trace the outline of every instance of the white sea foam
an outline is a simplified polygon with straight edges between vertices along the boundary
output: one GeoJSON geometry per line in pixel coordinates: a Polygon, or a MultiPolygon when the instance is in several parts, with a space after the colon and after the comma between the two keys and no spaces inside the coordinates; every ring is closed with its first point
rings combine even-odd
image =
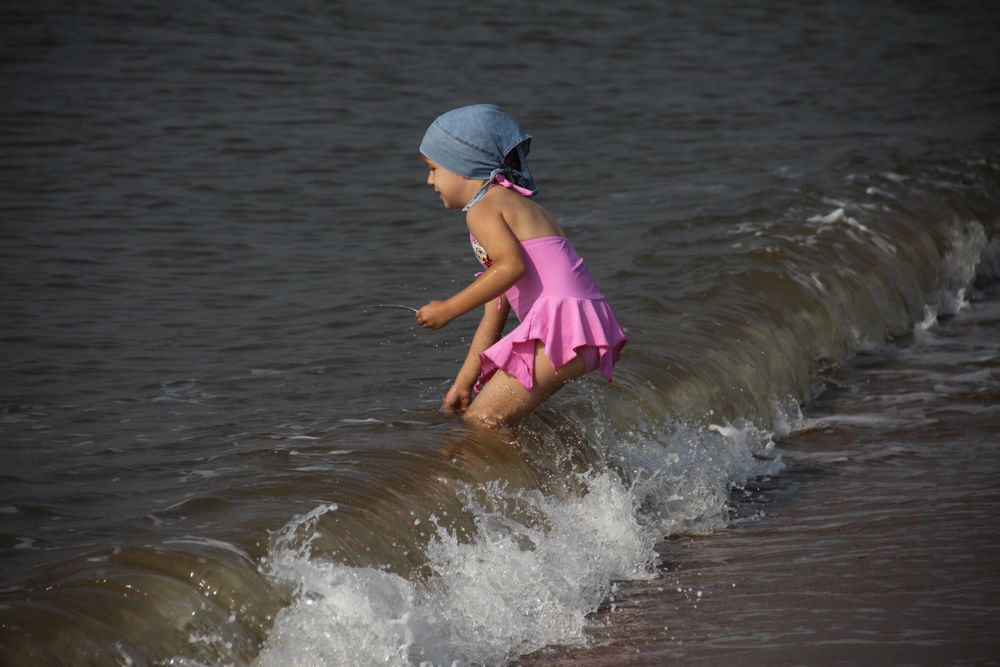
{"type": "Polygon", "coordinates": [[[848,425],[872,427],[877,426],[904,426],[910,421],[877,412],[876,414],[839,414],[816,418],[805,419],[799,427],[797,432],[804,432],[812,430],[827,428],[838,425],[848,425]]]}
{"type": "Polygon", "coordinates": [[[19,541],[11,548],[17,550],[37,550],[36,539],[31,537],[23,536],[19,536],[15,538],[19,541]]]}
{"type": "Polygon", "coordinates": [[[463,542],[440,525],[426,552],[433,575],[424,586],[379,570],[341,566],[312,556],[307,545],[295,547],[291,534],[313,531],[312,523],[327,510],[322,507],[287,526],[268,563],[270,575],[297,587],[296,602],[278,615],[258,665],[310,664],[501,664],[514,657],[552,643],[570,643],[582,640],[585,618],[610,592],[613,580],[648,576],[655,558],[653,534],[639,523],[633,494],[612,473],[587,475],[587,494],[560,501],[538,493],[512,492],[495,483],[469,494],[467,505],[477,519],[478,530],[471,542],[463,542]],[[529,508],[538,521],[521,523],[473,499],[484,493],[499,506],[510,500],[529,508]]]}
{"type": "Polygon", "coordinates": [[[845,218],[845,208],[839,208],[826,215],[816,215],[807,219],[808,222],[815,222],[825,224],[832,224],[842,220],[845,218]]]}
{"type": "Polygon", "coordinates": [[[895,183],[905,183],[912,180],[910,177],[892,172],[883,172],[881,175],[885,178],[895,183]]]}
{"type": "Polygon", "coordinates": [[[995,242],[989,244],[984,229],[980,222],[972,221],[961,226],[957,225],[951,228],[948,241],[949,245],[942,259],[939,289],[931,294],[926,305],[923,319],[915,325],[915,333],[920,336],[936,323],[938,317],[945,315],[954,315],[968,306],[967,291],[977,273],[977,269],[982,265],[987,273],[990,269],[990,262],[994,260],[995,242]]]}
{"type": "Polygon", "coordinates": [[[815,215],[807,218],[807,222],[818,223],[825,226],[842,223],[848,227],[859,232],[866,238],[866,242],[872,243],[883,252],[890,255],[895,255],[897,251],[896,245],[883,236],[855,218],[847,214],[845,206],[840,207],[825,215],[815,215]]]}
{"type": "Polygon", "coordinates": [[[627,474],[634,476],[634,492],[639,498],[645,520],[657,534],[664,535],[683,533],[706,533],[725,526],[730,518],[729,494],[732,487],[754,476],[776,473],[782,466],[780,458],[770,456],[774,446],[772,433],[748,424],[714,424],[704,428],[697,428],[681,423],[668,423],[660,427],[654,439],[635,441],[631,446],[620,448],[616,455],[623,463],[627,474]],[[656,453],[657,442],[670,442],[667,450],[656,453]]]}
{"type": "Polygon", "coordinates": [[[465,509],[475,517],[477,529],[469,540],[460,539],[432,517],[435,530],[425,552],[431,576],[421,584],[384,571],[340,565],[312,552],[310,545],[318,518],[335,508],[322,506],[290,522],[277,537],[264,569],[274,580],[295,587],[295,602],[278,614],[257,665],[367,664],[402,665],[500,664],[548,645],[583,643],[586,618],[613,590],[615,580],[651,577],[657,556],[654,546],[660,538],[675,532],[706,532],[727,523],[730,487],[752,476],[778,470],[781,461],[759,459],[774,447],[770,434],[747,425],[718,424],[708,429],[669,424],[648,431],[617,434],[606,452],[617,470],[590,471],[578,479],[587,492],[557,499],[537,491],[513,491],[496,482],[465,489],[465,509]],[[503,508],[517,507],[516,517],[503,508]]]}

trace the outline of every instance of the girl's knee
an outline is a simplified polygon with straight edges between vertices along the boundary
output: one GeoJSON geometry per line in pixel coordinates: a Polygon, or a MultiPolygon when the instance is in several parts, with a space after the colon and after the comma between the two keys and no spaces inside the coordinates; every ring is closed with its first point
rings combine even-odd
{"type": "Polygon", "coordinates": [[[509,419],[509,415],[502,414],[497,411],[487,409],[483,410],[479,409],[473,404],[463,415],[463,420],[469,425],[476,428],[483,428],[494,429],[503,426],[513,425],[509,419]]]}
{"type": "Polygon", "coordinates": [[[463,415],[464,420],[472,426],[480,428],[494,428],[502,426],[514,426],[529,413],[537,402],[533,393],[522,386],[518,380],[504,371],[499,370],[488,381],[463,415]]]}

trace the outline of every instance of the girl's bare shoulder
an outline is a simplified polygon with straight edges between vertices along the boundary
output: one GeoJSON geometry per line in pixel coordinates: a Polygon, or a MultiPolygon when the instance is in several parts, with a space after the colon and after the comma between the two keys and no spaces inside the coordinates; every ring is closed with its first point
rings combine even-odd
{"type": "Polygon", "coordinates": [[[562,229],[554,218],[545,208],[535,201],[505,188],[496,187],[491,189],[487,196],[469,210],[470,214],[481,204],[487,204],[483,208],[483,213],[493,216],[499,215],[519,240],[523,240],[552,235],[564,235],[562,229]]]}

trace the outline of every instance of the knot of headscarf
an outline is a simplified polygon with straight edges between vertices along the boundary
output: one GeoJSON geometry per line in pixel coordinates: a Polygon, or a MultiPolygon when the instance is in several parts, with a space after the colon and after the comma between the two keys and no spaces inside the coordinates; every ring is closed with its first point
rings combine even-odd
{"type": "Polygon", "coordinates": [[[463,210],[467,210],[485,194],[491,184],[495,182],[530,197],[538,192],[526,160],[530,148],[531,136],[524,131],[515,120],[494,104],[478,104],[451,110],[435,119],[425,133],[419,149],[422,154],[448,170],[471,179],[483,179],[485,183],[463,210]],[[507,158],[512,154],[516,155],[515,167],[508,164],[507,158]]]}

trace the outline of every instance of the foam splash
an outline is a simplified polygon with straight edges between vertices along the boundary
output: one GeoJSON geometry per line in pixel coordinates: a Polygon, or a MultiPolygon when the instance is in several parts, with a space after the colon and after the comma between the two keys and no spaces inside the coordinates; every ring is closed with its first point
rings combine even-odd
{"type": "MultiPolygon", "coordinates": [[[[586,475],[587,494],[558,501],[538,493],[514,495],[537,515],[534,521],[524,524],[471,503],[478,517],[478,533],[472,542],[463,544],[447,532],[429,546],[429,555],[440,575],[431,582],[433,615],[432,631],[446,630],[450,646],[445,648],[436,643],[418,646],[420,657],[438,665],[457,658],[463,662],[499,664],[549,644],[575,643],[582,641],[585,619],[610,594],[613,580],[650,577],[655,556],[653,535],[638,522],[635,495],[610,473],[586,475]]],[[[493,489],[496,498],[505,495],[498,489],[493,489]]]]}
{"type": "Polygon", "coordinates": [[[495,483],[468,492],[467,505],[476,518],[477,530],[471,541],[463,542],[441,525],[427,548],[428,565],[434,573],[424,585],[376,569],[348,567],[311,557],[307,540],[299,545],[287,536],[311,528],[324,511],[322,507],[290,524],[278,541],[267,566],[272,577],[296,587],[296,601],[279,614],[257,664],[371,664],[402,665],[499,664],[548,644],[580,642],[586,618],[610,592],[613,580],[649,577],[655,557],[653,535],[637,521],[634,495],[611,473],[586,475],[587,494],[559,501],[536,492],[512,492],[495,483]],[[514,501],[533,518],[529,521],[516,521],[499,508],[514,501]]]}
{"type": "Polygon", "coordinates": [[[612,457],[621,464],[622,473],[634,481],[633,488],[642,509],[642,519],[652,531],[663,537],[678,534],[705,534],[728,525],[733,515],[729,496],[733,488],[754,477],[775,474],[784,467],[780,457],[773,455],[774,437],[787,432],[790,411],[778,410],[774,418],[774,431],[763,429],[748,422],[715,424],[697,427],[680,422],[666,421],[650,436],[636,438],[627,446],[619,447],[612,457]],[[659,442],[669,442],[666,452],[659,442]]]}
{"type": "Polygon", "coordinates": [[[578,479],[585,493],[556,498],[537,491],[511,490],[496,481],[465,489],[463,500],[477,527],[472,537],[463,541],[432,517],[435,530],[425,550],[431,577],[420,583],[380,570],[339,565],[310,552],[317,520],[333,508],[322,506],[290,522],[276,538],[265,571],[277,582],[295,587],[294,602],[278,614],[257,665],[363,664],[412,665],[501,664],[548,645],[584,643],[586,619],[614,590],[615,582],[653,577],[658,556],[653,545],[672,532],[706,532],[727,523],[731,488],[749,477],[780,469],[780,461],[759,458],[773,447],[771,434],[748,425],[695,428],[672,424],[621,438],[608,452],[616,470],[591,470],[578,479]]]}
{"type": "Polygon", "coordinates": [[[398,576],[368,568],[351,568],[320,560],[283,554],[274,565],[274,576],[296,584],[298,592],[297,601],[277,616],[267,643],[256,664],[261,665],[361,665],[368,664],[409,665],[408,651],[413,639],[410,622],[416,609],[417,590],[414,584],[398,576]]]}
{"type": "Polygon", "coordinates": [[[960,226],[956,225],[949,230],[948,247],[942,259],[940,278],[940,288],[931,294],[925,307],[923,318],[915,324],[914,331],[918,336],[924,334],[937,323],[939,317],[954,315],[969,306],[967,291],[977,274],[977,270],[982,264],[985,268],[981,271],[989,271],[992,258],[991,251],[996,240],[992,243],[988,241],[985,230],[979,222],[972,221],[960,226]]]}

